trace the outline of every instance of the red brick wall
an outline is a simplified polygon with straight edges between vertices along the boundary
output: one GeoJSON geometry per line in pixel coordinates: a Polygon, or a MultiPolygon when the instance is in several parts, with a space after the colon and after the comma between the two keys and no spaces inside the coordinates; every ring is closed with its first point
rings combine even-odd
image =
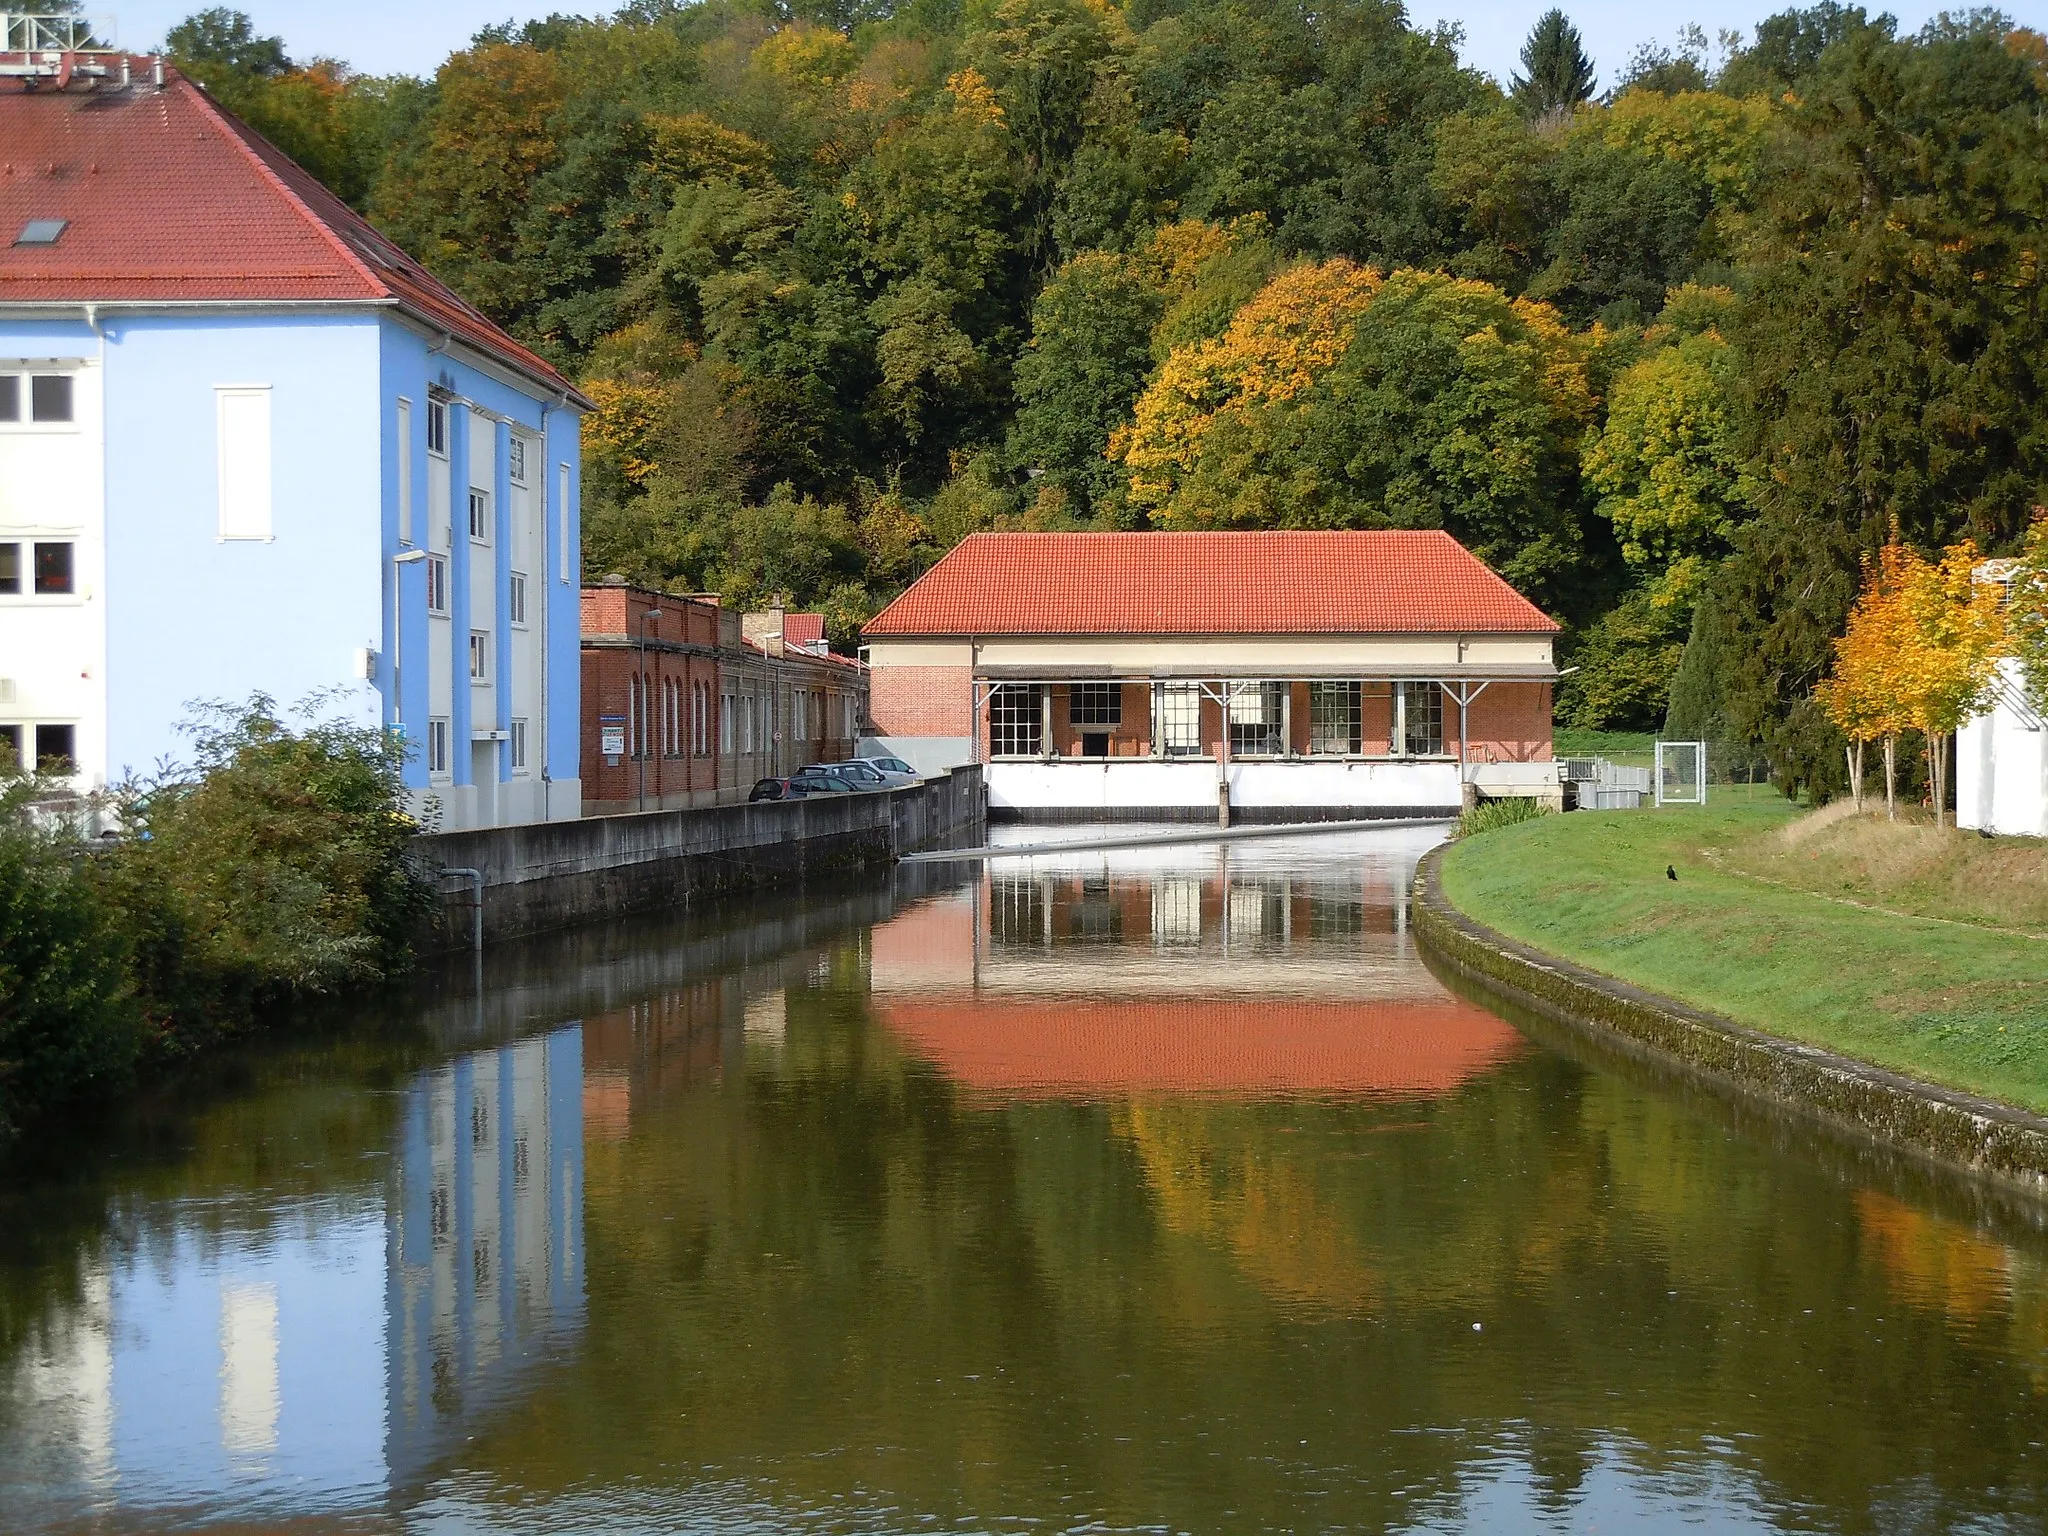
{"type": "MultiPolygon", "coordinates": [[[[1548,761],[1553,754],[1551,684],[1544,682],[1494,682],[1472,703],[1469,710],[1470,747],[1467,760],[1477,763],[1492,761],[1548,761]]],[[[1445,711],[1446,745],[1452,747],[1456,729],[1456,705],[1447,699],[1445,711]]]]}
{"type": "Polygon", "coordinates": [[[971,668],[963,666],[882,666],[871,671],[869,712],[877,735],[923,737],[967,737],[975,734],[971,668]]]}

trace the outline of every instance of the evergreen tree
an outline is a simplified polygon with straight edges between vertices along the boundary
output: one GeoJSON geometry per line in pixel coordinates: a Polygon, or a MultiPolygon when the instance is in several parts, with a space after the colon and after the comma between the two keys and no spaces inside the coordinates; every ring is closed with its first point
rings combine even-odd
{"type": "Polygon", "coordinates": [[[1592,97],[1595,79],[1593,65],[1584,52],[1580,34],[1560,9],[1553,8],[1538,19],[1519,55],[1526,74],[1514,76],[1511,93],[1526,114],[1538,118],[1563,114],[1592,97]]]}

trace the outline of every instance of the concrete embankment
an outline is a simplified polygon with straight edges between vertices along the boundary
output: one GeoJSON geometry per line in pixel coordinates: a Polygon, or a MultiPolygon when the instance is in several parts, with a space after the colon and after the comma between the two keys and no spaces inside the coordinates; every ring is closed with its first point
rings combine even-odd
{"type": "Polygon", "coordinates": [[[415,847],[429,870],[477,872],[442,879],[442,902],[430,947],[442,950],[469,947],[479,898],[484,943],[630,913],[688,906],[719,895],[889,865],[903,853],[961,840],[980,841],[985,818],[981,769],[971,765],[905,788],[859,794],[592,818],[427,835],[415,847]]]}
{"type": "Polygon", "coordinates": [[[1418,871],[1413,906],[1413,933],[1436,962],[1478,989],[1565,1025],[1593,1031],[1633,1054],[1684,1067],[1727,1089],[1763,1098],[2037,1195],[2048,1194],[2048,1119],[1983,1097],[1926,1084],[1831,1052],[1764,1034],[1532,949],[1469,919],[1448,902],[1439,882],[1443,847],[1426,856],[1418,871]]]}

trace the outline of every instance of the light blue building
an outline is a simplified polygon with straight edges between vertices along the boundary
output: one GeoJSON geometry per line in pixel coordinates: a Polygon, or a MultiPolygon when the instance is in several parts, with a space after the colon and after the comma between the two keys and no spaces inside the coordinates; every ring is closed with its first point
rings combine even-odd
{"type": "Polygon", "coordinates": [[[118,780],[184,750],[175,728],[194,700],[239,700],[260,689],[286,704],[329,690],[331,711],[401,730],[411,750],[407,783],[448,829],[579,815],[579,426],[589,402],[546,362],[506,335],[188,81],[151,61],[104,54],[58,81],[0,81],[0,402],[0,736],[22,754],[72,764],[81,788],[118,780]]]}

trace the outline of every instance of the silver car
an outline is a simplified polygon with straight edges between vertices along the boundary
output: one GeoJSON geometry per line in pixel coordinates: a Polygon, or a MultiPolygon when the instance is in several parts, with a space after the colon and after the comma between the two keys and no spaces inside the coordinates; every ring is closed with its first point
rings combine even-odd
{"type": "Polygon", "coordinates": [[[844,776],[876,788],[893,788],[918,782],[916,775],[887,770],[880,763],[869,760],[852,760],[843,762],[821,765],[823,771],[844,776]]]}
{"type": "Polygon", "coordinates": [[[878,756],[859,760],[885,773],[902,775],[911,781],[920,781],[923,776],[906,761],[898,757],[888,756],[878,756]]]}

